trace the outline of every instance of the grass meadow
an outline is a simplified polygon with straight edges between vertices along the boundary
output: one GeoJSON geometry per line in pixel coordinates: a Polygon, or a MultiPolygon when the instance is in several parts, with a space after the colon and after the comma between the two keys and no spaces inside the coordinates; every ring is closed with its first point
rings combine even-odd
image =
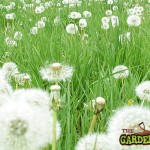
{"type": "MultiPolygon", "coordinates": [[[[0,64],[2,67],[5,62],[13,62],[17,65],[20,72],[26,73],[30,74],[31,80],[30,86],[33,88],[40,88],[50,93],[50,86],[53,85],[53,82],[44,81],[38,71],[47,64],[58,62],[64,64],[72,66],[74,70],[71,80],[64,82],[59,82],[61,89],[61,108],[57,113],[57,119],[59,120],[61,127],[61,135],[57,143],[57,150],[73,150],[81,137],[87,135],[94,112],[85,105],[91,102],[90,101],[98,97],[102,97],[107,101],[104,109],[98,117],[94,128],[94,132],[105,133],[109,123],[110,118],[118,108],[125,106],[131,107],[128,101],[132,101],[131,105],[141,105],[141,101],[136,95],[135,89],[141,82],[150,80],[150,16],[150,3],[146,0],[137,0],[133,1],[123,0],[114,1],[113,4],[109,4],[104,0],[99,1],[89,0],[80,1],[80,5],[77,5],[69,7],[69,4],[65,5],[61,1],[55,0],[51,1],[50,6],[45,8],[44,12],[37,14],[35,11],[36,6],[44,5],[49,0],[42,0],[38,4],[36,1],[26,0],[26,4],[33,4],[33,7],[25,7],[23,3],[19,1],[5,0],[1,0],[0,3],[4,6],[10,5],[10,2],[16,2],[12,9],[8,10],[4,7],[0,9],[0,64]],[[141,6],[145,9],[140,17],[142,23],[138,26],[129,26],[127,23],[127,19],[129,15],[127,11],[135,6],[141,6]],[[70,12],[79,12],[87,22],[87,26],[83,28],[78,27],[78,32],[71,34],[67,33],[66,26],[71,23],[75,24],[79,27],[79,19],[72,19],[68,17],[70,12]],[[112,15],[118,16],[119,20],[119,24],[114,27],[110,24],[109,29],[103,29],[101,19],[106,16],[106,10],[112,10],[112,15]],[[123,80],[115,79],[112,70],[119,65],[127,66],[129,71],[129,76],[123,80]],[[13,37],[15,32],[20,31],[23,34],[21,40],[18,39],[16,47],[6,42],[6,37],[13,37]],[[32,34],[30,31],[42,17],[46,17],[45,26],[44,28],[38,29],[38,34],[32,34]],[[123,41],[119,40],[119,36],[128,32],[130,32],[130,40],[123,39],[123,41]],[[6,14],[11,14],[12,12],[16,15],[15,19],[6,19],[6,14]],[[83,16],[83,11],[88,11],[92,14],[89,18],[83,16]],[[85,33],[88,34],[86,41],[81,38],[85,33]],[[54,23],[55,17],[59,18],[58,23],[54,23]],[[118,10],[113,10],[115,5],[117,6],[118,10]]],[[[51,150],[51,145],[50,145],[42,150],[51,150]]],[[[10,82],[15,91],[16,85],[17,84],[10,82]]],[[[147,101],[143,104],[149,107],[149,102],[147,101]]],[[[23,86],[19,86],[18,88],[23,88],[23,86]]]]}

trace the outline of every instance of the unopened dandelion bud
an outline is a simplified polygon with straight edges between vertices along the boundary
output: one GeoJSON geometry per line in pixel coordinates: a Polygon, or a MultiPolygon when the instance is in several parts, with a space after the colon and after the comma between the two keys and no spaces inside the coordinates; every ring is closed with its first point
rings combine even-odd
{"type": "Polygon", "coordinates": [[[51,91],[60,91],[61,89],[62,88],[58,85],[52,85],[50,88],[51,91]]]}
{"type": "Polygon", "coordinates": [[[92,100],[92,107],[94,110],[96,114],[102,111],[106,104],[106,103],[105,99],[101,97],[98,97],[94,100],[92,100]]]}
{"type": "Polygon", "coordinates": [[[95,103],[95,108],[97,113],[101,112],[105,106],[106,102],[104,98],[100,97],[97,97],[95,103]]]}
{"type": "Polygon", "coordinates": [[[60,93],[61,87],[58,85],[52,85],[50,88],[51,91],[50,96],[50,102],[48,103],[52,103],[53,115],[53,133],[52,146],[52,150],[56,150],[56,144],[57,146],[56,141],[56,127],[57,113],[57,109],[58,111],[61,106],[60,99],[60,93]]]}
{"type": "Polygon", "coordinates": [[[61,87],[58,85],[52,85],[50,88],[51,91],[50,96],[50,103],[54,104],[53,105],[53,107],[56,107],[54,108],[59,109],[61,107],[60,100],[60,93],[61,87]]]}
{"type": "Polygon", "coordinates": [[[112,72],[113,74],[115,79],[124,79],[128,77],[129,75],[129,70],[126,66],[122,65],[118,65],[120,66],[116,66],[113,70],[112,72]]]}
{"type": "Polygon", "coordinates": [[[30,76],[29,75],[25,75],[24,78],[25,82],[26,81],[30,80],[30,76]]]}
{"type": "Polygon", "coordinates": [[[89,133],[92,133],[94,129],[95,123],[96,125],[97,118],[99,114],[103,109],[104,108],[106,103],[104,98],[100,97],[97,97],[96,100],[92,100],[92,105],[94,109],[94,114],[90,124],[89,133]]]}

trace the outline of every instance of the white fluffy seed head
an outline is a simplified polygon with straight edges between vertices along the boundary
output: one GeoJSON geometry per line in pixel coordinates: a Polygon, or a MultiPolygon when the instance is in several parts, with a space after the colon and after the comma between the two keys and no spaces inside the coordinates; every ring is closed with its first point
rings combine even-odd
{"type": "Polygon", "coordinates": [[[87,22],[86,19],[80,19],[79,22],[79,27],[84,28],[87,26],[87,22]]]}
{"type": "Polygon", "coordinates": [[[17,45],[17,44],[16,40],[11,37],[6,37],[5,42],[8,47],[16,47],[17,45]]]}
{"type": "Polygon", "coordinates": [[[78,26],[75,24],[68,24],[66,27],[66,32],[70,34],[76,34],[78,31],[78,26]]]}
{"type": "MultiPolygon", "coordinates": [[[[147,130],[150,130],[149,124],[150,122],[150,116],[149,118],[150,110],[147,108],[141,108],[138,106],[131,106],[129,107],[124,107],[115,111],[115,113],[112,117],[109,122],[108,129],[108,136],[110,137],[111,141],[115,141],[114,142],[115,147],[116,145],[121,149],[123,148],[125,150],[134,150],[139,147],[140,148],[138,149],[141,150],[142,150],[143,146],[140,147],[139,146],[130,146],[130,149],[129,146],[121,146],[119,140],[120,135],[123,134],[123,130],[121,129],[133,129],[134,131],[134,133],[141,132],[143,132],[139,125],[142,122],[144,122],[146,131],[147,130]]],[[[148,146],[147,148],[149,149],[148,146]]]]}
{"type": "Polygon", "coordinates": [[[30,29],[30,33],[34,35],[38,34],[38,27],[33,27],[30,29]]]}
{"type": "Polygon", "coordinates": [[[40,14],[44,12],[45,10],[44,6],[40,5],[42,6],[37,6],[35,9],[35,13],[38,14],[40,14]]]}
{"type": "Polygon", "coordinates": [[[108,24],[110,20],[110,18],[108,17],[104,17],[101,19],[102,23],[107,23],[108,24]]]}
{"type": "Polygon", "coordinates": [[[69,18],[74,19],[80,19],[81,18],[81,14],[78,12],[70,12],[70,14],[68,16],[69,18]]]}
{"type": "Polygon", "coordinates": [[[44,28],[45,26],[45,22],[40,20],[40,21],[37,22],[36,26],[39,28],[44,28]]]}
{"type": "Polygon", "coordinates": [[[112,10],[106,10],[105,13],[107,16],[111,16],[112,14],[112,10]]]}
{"type": "Polygon", "coordinates": [[[13,77],[18,73],[19,73],[17,65],[13,62],[7,62],[3,64],[2,69],[6,74],[7,77],[13,77]]]}
{"type": "Polygon", "coordinates": [[[9,96],[7,95],[0,95],[0,107],[4,106],[3,105],[11,100],[9,96]]]}
{"type": "Polygon", "coordinates": [[[128,77],[129,75],[129,71],[127,67],[123,65],[118,65],[120,66],[117,66],[114,68],[112,72],[114,76],[114,78],[119,79],[123,79],[128,77]]]}
{"type": "Polygon", "coordinates": [[[40,89],[18,89],[20,90],[16,90],[12,95],[13,100],[18,101],[24,101],[31,105],[33,107],[34,107],[45,110],[45,111],[49,111],[49,108],[51,105],[49,93],[47,93],[47,92],[40,89]]]}
{"type": "Polygon", "coordinates": [[[142,100],[146,100],[150,101],[150,81],[145,81],[141,83],[136,87],[135,92],[136,90],[136,95],[142,100]]]}
{"type": "Polygon", "coordinates": [[[109,141],[109,137],[107,135],[99,134],[93,133],[95,134],[91,134],[87,135],[79,140],[76,146],[75,150],[111,150],[111,143],[109,141]]]}
{"type": "MultiPolygon", "coordinates": [[[[0,110],[0,128],[1,132],[0,137],[0,149],[3,150],[9,150],[13,148],[14,149],[28,150],[32,150],[34,149],[39,150],[50,142],[52,141],[52,126],[53,122],[52,118],[50,114],[38,109],[38,111],[26,103],[22,102],[16,102],[12,101],[5,104],[0,110]]],[[[60,127],[58,127],[60,125],[57,125],[57,128],[59,128],[57,131],[60,131],[60,127]]],[[[57,139],[59,134],[57,132],[57,139]]]]}
{"type": "Polygon", "coordinates": [[[65,81],[71,78],[73,74],[73,68],[70,66],[65,65],[61,65],[58,63],[53,63],[55,64],[51,64],[47,66],[46,67],[41,69],[40,71],[41,77],[42,75],[43,80],[48,80],[46,81],[52,82],[65,81]]]}
{"type": "Polygon", "coordinates": [[[7,80],[5,71],[1,69],[0,70],[0,80],[7,80]]]}
{"type": "Polygon", "coordinates": [[[5,80],[1,80],[0,83],[0,95],[2,96],[7,95],[5,96],[10,96],[13,92],[13,90],[10,84],[5,80]]]}
{"type": "Polygon", "coordinates": [[[91,17],[92,16],[91,12],[87,11],[84,11],[83,14],[84,17],[87,18],[91,17]]]}
{"type": "Polygon", "coordinates": [[[16,15],[13,13],[9,14],[6,14],[5,18],[8,20],[11,20],[16,18],[16,15]]]}
{"type": "Polygon", "coordinates": [[[127,24],[130,26],[140,26],[141,24],[141,18],[137,15],[130,15],[127,19],[127,24]]]}
{"type": "Polygon", "coordinates": [[[14,33],[14,39],[17,40],[21,40],[23,35],[22,34],[22,33],[18,31],[14,33]]]}

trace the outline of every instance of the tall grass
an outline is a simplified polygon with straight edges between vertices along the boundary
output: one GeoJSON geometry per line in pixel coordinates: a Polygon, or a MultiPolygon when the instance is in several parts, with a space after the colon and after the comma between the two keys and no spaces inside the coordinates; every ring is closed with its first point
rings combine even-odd
{"type": "MultiPolygon", "coordinates": [[[[149,3],[146,1],[140,2],[140,3],[145,9],[142,21],[142,25],[139,27],[128,27],[126,22],[127,16],[126,10],[121,0],[117,3],[119,10],[113,13],[114,15],[118,15],[120,20],[119,27],[111,28],[106,31],[101,28],[101,18],[105,16],[105,10],[113,8],[105,3],[92,2],[91,6],[87,6],[88,2],[84,1],[81,7],[67,8],[61,6],[60,12],[56,6],[52,6],[42,14],[38,15],[33,12],[35,11],[30,9],[26,10],[21,10],[17,8],[9,12],[13,12],[17,15],[14,24],[14,30],[19,31],[23,33],[23,38],[15,48],[9,47],[5,44],[5,38],[13,35],[14,31],[9,31],[6,37],[4,32],[5,31],[4,20],[5,16],[8,12],[0,9],[0,60],[1,66],[4,62],[11,61],[16,63],[21,71],[29,73],[32,79],[32,87],[39,87],[48,90],[51,84],[42,80],[39,74],[39,69],[47,62],[62,62],[74,66],[75,71],[72,79],[70,83],[62,83],[62,101],[63,107],[58,114],[58,119],[61,123],[62,133],[57,145],[57,149],[62,150],[72,150],[80,137],[88,133],[88,131],[93,113],[85,108],[84,104],[97,97],[101,96],[105,98],[107,102],[106,107],[97,121],[94,131],[97,132],[105,132],[109,118],[117,108],[128,104],[128,100],[132,99],[134,104],[142,103],[136,97],[134,89],[141,81],[150,79],[150,32],[149,27],[150,21],[149,17],[150,13],[149,8],[144,6],[149,3]],[[82,41],[79,33],[75,35],[71,38],[69,34],[65,31],[66,24],[73,22],[68,17],[69,12],[74,11],[82,13],[85,9],[92,13],[92,17],[87,19],[88,25],[84,32],[89,34],[88,43],[86,44],[82,41]],[[120,81],[113,78],[112,71],[115,65],[125,64],[130,69],[130,75],[124,82],[124,95],[122,96],[122,85],[120,81]],[[30,28],[34,26],[37,21],[43,16],[47,17],[46,27],[40,30],[37,35],[30,35],[30,28]],[[131,31],[131,41],[121,44],[119,41],[119,35],[128,31],[131,31]],[[53,21],[56,16],[60,17],[61,21],[59,25],[54,26],[53,21]],[[6,60],[4,56],[6,52],[9,52],[9,56],[6,60]]],[[[6,5],[9,3],[7,2],[0,2],[6,5]]],[[[20,5],[20,2],[16,1],[16,5],[20,5]]],[[[147,102],[143,105],[149,105],[147,102]]],[[[129,4],[129,9],[132,4],[129,4]]]]}

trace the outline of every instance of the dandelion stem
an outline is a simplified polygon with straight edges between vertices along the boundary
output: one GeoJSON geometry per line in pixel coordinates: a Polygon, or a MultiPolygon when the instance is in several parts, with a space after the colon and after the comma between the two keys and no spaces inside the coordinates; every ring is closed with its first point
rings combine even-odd
{"type": "Polygon", "coordinates": [[[70,107],[71,109],[70,102],[70,80],[68,83],[68,89],[67,94],[68,92],[67,96],[68,102],[68,107],[67,120],[68,132],[67,130],[68,135],[67,139],[68,143],[68,147],[70,144],[70,139],[71,141],[70,136],[70,130],[71,132],[70,125],[70,119],[71,121],[70,113],[70,107]]]}
{"type": "Polygon", "coordinates": [[[141,108],[142,108],[145,101],[145,100],[144,98],[141,104],[141,108]]]}
{"type": "Polygon", "coordinates": [[[15,27],[14,23],[14,19],[12,19],[12,29],[14,32],[14,25],[15,27]]]}
{"type": "Polygon", "coordinates": [[[58,85],[52,85],[50,88],[53,96],[52,103],[53,117],[53,133],[52,146],[52,150],[56,150],[56,145],[57,147],[56,142],[56,130],[57,116],[57,109],[58,111],[60,106],[59,105],[60,101],[59,103],[60,98],[59,100],[60,96],[60,91],[61,87],[58,85]]]}
{"type": "Polygon", "coordinates": [[[97,119],[98,114],[94,114],[94,115],[91,122],[89,130],[89,133],[92,133],[94,129],[95,124],[97,119]]]}
{"type": "Polygon", "coordinates": [[[124,79],[122,79],[122,98],[124,98],[124,79]]]}
{"type": "Polygon", "coordinates": [[[18,83],[16,77],[15,79],[15,88],[17,91],[18,87],[18,83]]]}
{"type": "Polygon", "coordinates": [[[52,150],[56,150],[56,126],[57,114],[57,110],[55,109],[53,109],[53,135],[52,146],[52,150]]]}
{"type": "Polygon", "coordinates": [[[4,31],[6,37],[6,32],[7,28],[5,22],[6,24],[5,19],[4,17],[4,23],[5,33],[4,31]]]}
{"type": "Polygon", "coordinates": [[[30,84],[28,80],[26,80],[25,83],[25,88],[30,88],[30,84]]]}

